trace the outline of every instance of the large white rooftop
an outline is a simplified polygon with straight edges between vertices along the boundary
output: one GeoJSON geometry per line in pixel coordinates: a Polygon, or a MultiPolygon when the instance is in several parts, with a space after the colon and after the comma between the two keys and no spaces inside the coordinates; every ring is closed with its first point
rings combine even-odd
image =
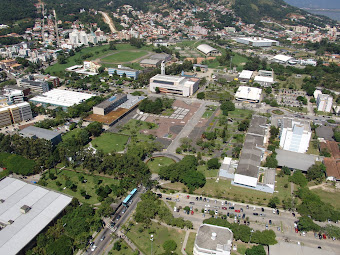
{"type": "Polygon", "coordinates": [[[217,51],[218,50],[214,48],[209,45],[205,44],[202,44],[198,46],[197,49],[205,54],[207,54],[213,51],[217,51]]]}
{"type": "Polygon", "coordinates": [[[82,102],[96,95],[92,94],[77,92],[66,90],[57,89],[53,89],[53,90],[46,92],[39,96],[34,97],[30,100],[35,102],[49,104],[54,105],[58,105],[64,107],[69,107],[82,102]]]}
{"type": "Polygon", "coordinates": [[[274,42],[272,43],[277,42],[276,40],[266,39],[268,38],[252,37],[242,37],[238,39],[246,40],[250,42],[274,42]]]}
{"type": "Polygon", "coordinates": [[[286,62],[294,58],[292,58],[292,57],[280,54],[275,56],[274,55],[273,60],[282,62],[286,62]]]}
{"type": "Polygon", "coordinates": [[[274,81],[273,77],[261,76],[255,76],[254,81],[255,82],[266,82],[273,83],[274,81]]]}
{"type": "Polygon", "coordinates": [[[0,199],[5,200],[0,205],[0,223],[5,226],[0,232],[0,254],[13,255],[18,253],[23,248],[39,233],[71,202],[72,198],[68,196],[31,184],[12,178],[8,177],[0,181],[0,199]],[[31,208],[26,214],[21,212],[20,208],[25,205],[31,208]],[[8,223],[13,220],[12,224],[8,223]]]}
{"type": "Polygon", "coordinates": [[[166,75],[158,74],[151,78],[159,80],[164,81],[179,82],[186,79],[185,77],[172,75],[166,75]]]}
{"type": "Polygon", "coordinates": [[[240,73],[239,78],[244,79],[251,79],[252,75],[253,75],[253,71],[245,70],[244,70],[240,73]]]}
{"type": "Polygon", "coordinates": [[[237,91],[235,95],[235,98],[238,99],[243,99],[255,101],[259,101],[261,96],[262,91],[263,90],[258,88],[245,86],[240,86],[237,91]]]}

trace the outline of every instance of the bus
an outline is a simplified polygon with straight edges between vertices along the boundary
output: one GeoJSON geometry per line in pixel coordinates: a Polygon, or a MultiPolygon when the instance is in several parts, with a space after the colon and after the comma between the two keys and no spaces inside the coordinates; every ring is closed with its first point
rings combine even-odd
{"type": "Polygon", "coordinates": [[[123,204],[123,205],[127,207],[132,200],[133,196],[137,193],[137,188],[136,188],[132,190],[128,196],[124,199],[123,204]]]}

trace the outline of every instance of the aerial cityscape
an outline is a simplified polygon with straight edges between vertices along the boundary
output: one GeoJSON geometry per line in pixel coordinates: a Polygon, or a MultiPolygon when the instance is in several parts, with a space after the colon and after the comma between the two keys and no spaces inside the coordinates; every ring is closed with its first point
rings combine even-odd
{"type": "Polygon", "coordinates": [[[0,255],[43,255],[209,255],[340,255],[340,11],[338,1],[246,0],[71,0],[2,0],[0,12],[0,255]]]}

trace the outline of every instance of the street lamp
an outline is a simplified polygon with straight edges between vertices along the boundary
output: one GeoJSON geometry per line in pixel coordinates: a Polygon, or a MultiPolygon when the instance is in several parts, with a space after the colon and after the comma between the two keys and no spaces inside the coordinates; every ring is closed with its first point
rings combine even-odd
{"type": "Polygon", "coordinates": [[[151,239],[150,237],[151,245],[151,255],[152,255],[152,244],[154,239],[153,238],[153,234],[151,234],[151,239]]]}

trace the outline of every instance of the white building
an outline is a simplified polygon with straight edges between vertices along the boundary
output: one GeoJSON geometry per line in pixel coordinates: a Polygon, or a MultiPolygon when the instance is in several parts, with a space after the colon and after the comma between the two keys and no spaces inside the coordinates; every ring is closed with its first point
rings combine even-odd
{"type": "Polygon", "coordinates": [[[313,59],[309,59],[305,60],[300,60],[300,64],[303,65],[309,65],[316,66],[317,65],[317,61],[316,61],[313,59]]]}
{"type": "Polygon", "coordinates": [[[254,81],[254,83],[257,83],[264,87],[271,87],[273,83],[274,85],[274,81],[273,77],[259,76],[255,76],[254,81]]]}
{"type": "Polygon", "coordinates": [[[287,64],[289,60],[290,61],[293,60],[293,57],[288,56],[280,54],[275,56],[272,59],[273,62],[276,62],[282,64],[287,64]]]}
{"type": "Polygon", "coordinates": [[[73,30],[69,35],[69,42],[70,44],[75,46],[82,45],[88,45],[88,37],[85,31],[83,31],[73,30]]]}
{"type": "Polygon", "coordinates": [[[152,92],[156,92],[156,88],[158,88],[160,92],[161,93],[179,95],[188,97],[191,96],[197,91],[199,83],[199,79],[197,78],[189,78],[178,76],[168,75],[158,74],[156,75],[150,79],[150,91],[152,92]]]}
{"type": "Polygon", "coordinates": [[[252,71],[247,70],[243,70],[239,75],[238,80],[241,82],[245,83],[249,82],[252,77],[254,72],[252,71]]]}
{"type": "Polygon", "coordinates": [[[318,111],[327,112],[331,112],[333,102],[333,98],[332,96],[327,94],[317,93],[314,92],[314,95],[317,94],[316,100],[317,108],[318,111]]]}
{"type": "Polygon", "coordinates": [[[232,247],[233,233],[229,228],[213,225],[207,224],[202,224],[199,228],[195,240],[193,254],[196,255],[209,255],[213,254],[218,255],[230,255],[232,247]]]}
{"type": "Polygon", "coordinates": [[[309,121],[283,117],[281,124],[280,141],[280,146],[283,150],[287,150],[295,152],[304,153],[308,150],[310,138],[312,134],[309,121]]]}
{"type": "Polygon", "coordinates": [[[220,51],[218,51],[218,50],[214,48],[209,45],[205,44],[202,44],[198,46],[197,49],[199,51],[205,55],[208,56],[216,56],[221,55],[220,51]]]}
{"type": "Polygon", "coordinates": [[[243,86],[239,86],[239,87],[235,95],[235,99],[239,101],[245,101],[253,103],[256,103],[260,101],[261,97],[262,89],[257,88],[253,87],[243,86]]]}
{"type": "Polygon", "coordinates": [[[279,44],[279,42],[277,41],[265,38],[253,37],[239,37],[241,38],[236,38],[236,42],[243,44],[250,45],[248,46],[261,47],[265,47],[278,46],[279,44]]]}
{"type": "Polygon", "coordinates": [[[43,188],[39,186],[30,184],[26,182],[16,179],[7,177],[0,181],[1,198],[0,207],[0,223],[2,228],[0,232],[0,254],[12,255],[17,254],[21,254],[21,250],[27,245],[53,220],[58,216],[71,201],[72,197],[43,188]]]}
{"type": "Polygon", "coordinates": [[[58,89],[54,89],[50,91],[38,96],[32,98],[30,101],[31,102],[35,104],[41,104],[44,106],[52,106],[61,107],[66,111],[68,107],[78,104],[79,104],[96,95],[92,94],[84,93],[58,89]]]}
{"type": "Polygon", "coordinates": [[[22,90],[12,89],[4,89],[5,93],[3,95],[7,98],[7,102],[12,103],[19,103],[24,102],[24,94],[22,90]]]}

